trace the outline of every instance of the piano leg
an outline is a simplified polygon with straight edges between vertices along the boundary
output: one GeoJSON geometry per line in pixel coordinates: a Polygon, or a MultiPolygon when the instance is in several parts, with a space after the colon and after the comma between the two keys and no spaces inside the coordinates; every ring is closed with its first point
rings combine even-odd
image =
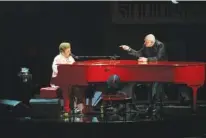
{"type": "Polygon", "coordinates": [[[196,113],[197,107],[197,91],[200,86],[189,86],[192,88],[193,92],[193,107],[192,108],[194,113],[196,113]]]}

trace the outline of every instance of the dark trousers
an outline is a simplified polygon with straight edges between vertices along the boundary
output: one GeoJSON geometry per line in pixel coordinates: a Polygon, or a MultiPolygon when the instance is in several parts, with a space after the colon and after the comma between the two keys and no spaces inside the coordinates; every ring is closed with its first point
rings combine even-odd
{"type": "MultiPolygon", "coordinates": [[[[120,92],[124,92],[128,97],[132,97],[133,99],[135,92],[135,87],[138,87],[138,85],[147,85],[148,89],[148,93],[149,97],[148,95],[149,101],[152,103],[150,104],[155,104],[157,102],[161,101],[165,98],[164,85],[163,83],[155,82],[153,83],[146,83],[142,84],[132,83],[127,84],[123,87],[124,88],[120,90],[120,92]]],[[[138,94],[138,91],[137,92],[138,94]]]]}
{"type": "Polygon", "coordinates": [[[150,90],[149,92],[149,99],[151,103],[151,104],[155,104],[157,102],[162,102],[162,99],[163,101],[165,97],[164,84],[163,83],[155,82],[151,84],[151,89],[152,89],[150,94],[150,90]]]}
{"type": "Polygon", "coordinates": [[[74,103],[79,104],[84,102],[84,90],[85,92],[84,87],[76,86],[72,86],[71,93],[69,97],[70,97],[70,108],[73,109],[74,107],[74,103]]]}

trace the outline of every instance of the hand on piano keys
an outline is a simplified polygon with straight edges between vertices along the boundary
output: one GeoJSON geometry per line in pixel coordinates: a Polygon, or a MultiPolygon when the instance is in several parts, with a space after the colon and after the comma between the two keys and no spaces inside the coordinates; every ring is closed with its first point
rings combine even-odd
{"type": "Polygon", "coordinates": [[[147,58],[143,57],[139,57],[138,61],[143,62],[147,62],[149,60],[147,58]]]}
{"type": "Polygon", "coordinates": [[[148,62],[142,61],[138,61],[138,64],[148,64],[148,62]]]}

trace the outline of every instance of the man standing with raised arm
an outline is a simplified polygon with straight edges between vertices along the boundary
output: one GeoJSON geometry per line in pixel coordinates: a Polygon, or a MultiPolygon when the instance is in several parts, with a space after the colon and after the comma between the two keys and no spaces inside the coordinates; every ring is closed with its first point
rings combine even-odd
{"type": "MultiPolygon", "coordinates": [[[[121,45],[120,47],[124,50],[128,52],[128,54],[132,55],[138,58],[138,61],[141,62],[159,61],[167,60],[167,56],[164,44],[158,40],[157,40],[153,34],[149,34],[145,37],[143,47],[139,50],[137,51],[133,49],[126,45],[121,45]]],[[[158,101],[162,99],[160,98],[162,94],[160,94],[163,88],[162,83],[154,82],[152,85],[152,104],[156,103],[158,101]]],[[[129,94],[130,97],[133,94],[129,94]]]]}
{"type": "Polygon", "coordinates": [[[128,54],[135,56],[138,58],[138,61],[142,61],[145,62],[150,61],[154,61],[167,60],[167,57],[164,44],[161,42],[155,39],[155,36],[152,34],[150,34],[145,37],[143,47],[139,50],[137,51],[133,49],[126,45],[119,46],[122,48],[127,51],[128,51],[128,54]]]}

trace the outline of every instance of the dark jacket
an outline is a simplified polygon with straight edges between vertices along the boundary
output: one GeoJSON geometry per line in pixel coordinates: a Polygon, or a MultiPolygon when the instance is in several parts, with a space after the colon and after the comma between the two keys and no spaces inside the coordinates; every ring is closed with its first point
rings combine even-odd
{"type": "Polygon", "coordinates": [[[128,51],[128,54],[132,55],[138,58],[141,57],[149,58],[148,59],[148,61],[160,61],[164,60],[166,61],[167,59],[167,55],[165,47],[163,43],[157,40],[156,39],[154,46],[150,47],[146,47],[144,44],[143,47],[139,50],[137,51],[133,49],[130,49],[130,51],[128,51]]]}

